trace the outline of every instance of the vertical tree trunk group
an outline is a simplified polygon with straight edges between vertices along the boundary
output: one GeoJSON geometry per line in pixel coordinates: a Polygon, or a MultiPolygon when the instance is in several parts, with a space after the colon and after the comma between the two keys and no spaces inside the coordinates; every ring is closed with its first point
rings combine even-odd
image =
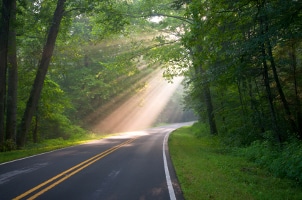
{"type": "Polygon", "coordinates": [[[267,95],[269,100],[269,104],[271,109],[272,120],[272,124],[276,135],[279,141],[282,142],[282,139],[278,125],[277,119],[277,115],[273,103],[273,99],[270,86],[270,81],[268,75],[268,70],[269,72],[267,61],[268,60],[270,64],[271,69],[273,76],[274,83],[275,85],[282,103],[286,117],[292,132],[299,133],[297,134],[302,135],[302,130],[298,126],[294,120],[294,116],[292,114],[287,100],[284,93],[277,70],[275,59],[273,54],[273,50],[271,42],[267,35],[269,31],[269,21],[268,17],[266,13],[266,8],[265,1],[259,3],[258,8],[258,12],[263,14],[259,14],[260,33],[259,34],[263,39],[260,45],[262,54],[264,74],[264,78],[265,86],[267,90],[267,95]]]}
{"type": "Polygon", "coordinates": [[[10,26],[8,44],[8,81],[7,102],[7,106],[6,113],[7,111],[6,117],[7,115],[6,122],[6,139],[9,140],[15,140],[16,136],[17,124],[17,97],[18,75],[18,71],[16,43],[16,26],[15,28],[16,20],[16,1],[12,1],[12,5],[10,21],[10,26]]]}
{"type": "MultiPolygon", "coordinates": [[[[191,21],[182,42],[188,49],[193,48],[198,51],[197,46],[203,47],[203,51],[193,56],[192,65],[197,66],[193,70],[197,74],[204,74],[197,78],[193,77],[192,83],[195,79],[203,79],[200,85],[192,84],[193,89],[189,88],[190,95],[196,97],[196,90],[201,92],[197,95],[202,96],[202,103],[195,105],[196,112],[200,112],[200,106],[206,107],[211,133],[215,132],[215,119],[220,124],[225,124],[225,116],[229,116],[228,132],[224,134],[233,139],[244,140],[251,136],[247,144],[257,139],[274,139],[274,142],[281,143],[293,136],[302,139],[302,114],[300,89],[301,85],[301,68],[299,64],[302,58],[297,55],[297,50],[301,48],[301,1],[269,1],[265,0],[247,1],[189,1],[179,0],[176,5],[187,11],[186,15],[191,21]],[[225,87],[228,98],[222,99],[216,98],[217,94],[211,91],[220,91],[225,87]],[[233,97],[236,81],[238,98],[233,97]],[[224,101],[222,105],[220,101],[224,101]]],[[[221,130],[218,125],[218,131],[226,130],[225,125],[221,130]]],[[[202,112],[199,117],[204,117],[202,112]]]]}
{"type": "Polygon", "coordinates": [[[67,0],[58,0],[57,6],[55,11],[53,17],[52,23],[50,27],[46,43],[43,49],[42,57],[41,58],[36,76],[30,95],[21,123],[18,136],[17,137],[17,145],[22,147],[25,143],[27,134],[29,130],[31,122],[37,108],[44,82],[48,69],[54,49],[56,40],[59,30],[60,24],[64,14],[64,4],[67,0]]]}
{"type": "Polygon", "coordinates": [[[195,86],[201,88],[205,104],[210,131],[211,134],[214,135],[218,134],[215,117],[214,110],[211,93],[210,86],[208,82],[203,80],[205,76],[205,71],[202,66],[198,56],[201,52],[202,54],[202,47],[201,45],[197,45],[197,47],[195,49],[196,52],[192,51],[194,52],[191,53],[193,57],[194,73],[195,78],[198,80],[198,84],[195,86]]]}
{"type": "Polygon", "coordinates": [[[8,46],[9,32],[10,22],[10,18],[12,7],[14,1],[12,0],[2,0],[1,18],[0,25],[0,144],[4,143],[5,137],[5,122],[6,100],[6,83],[7,85],[6,79],[7,68],[8,46]]]}
{"type": "Polygon", "coordinates": [[[34,83],[26,107],[18,132],[16,132],[17,128],[16,114],[17,112],[17,90],[18,72],[17,65],[16,42],[16,32],[15,28],[16,22],[16,0],[2,0],[2,8],[1,12],[2,14],[0,24],[0,145],[4,143],[5,140],[16,140],[18,146],[21,147],[25,145],[26,136],[29,130],[33,116],[37,108],[38,102],[40,98],[43,85],[48,69],[54,49],[56,40],[59,30],[60,24],[64,14],[64,5],[67,0],[58,0],[57,4],[49,30],[46,43],[44,47],[34,83]]]}

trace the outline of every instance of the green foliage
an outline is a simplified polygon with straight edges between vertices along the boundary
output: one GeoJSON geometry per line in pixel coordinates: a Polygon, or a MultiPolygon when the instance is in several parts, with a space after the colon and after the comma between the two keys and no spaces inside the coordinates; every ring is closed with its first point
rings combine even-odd
{"type": "MultiPolygon", "coordinates": [[[[31,133],[28,136],[28,141],[32,141],[32,134],[37,125],[37,131],[40,139],[47,138],[53,138],[57,136],[67,138],[67,135],[73,133],[69,130],[73,127],[72,123],[66,115],[71,108],[72,110],[72,105],[70,101],[67,97],[65,92],[62,90],[58,84],[47,77],[44,83],[44,87],[42,93],[39,105],[35,115],[35,119],[32,123],[31,133]]],[[[20,92],[18,93],[20,101],[19,101],[18,106],[19,118],[24,111],[26,101],[28,97],[33,79],[33,74],[35,73],[29,72],[30,73],[23,72],[19,77],[19,84],[20,92]]]]}
{"type": "Polygon", "coordinates": [[[201,125],[196,124],[191,127],[184,127],[173,132],[169,138],[169,150],[183,194],[185,199],[191,200],[215,199],[219,200],[228,199],[257,199],[261,200],[266,199],[274,199],[278,200],[289,199],[301,199],[302,195],[301,188],[295,181],[291,181],[285,178],[277,178],[273,176],[268,171],[261,169],[254,163],[249,161],[243,156],[234,155],[234,153],[220,143],[219,137],[204,133],[200,133],[201,137],[197,140],[193,132],[197,131],[201,125]]]}
{"type": "MultiPolygon", "coordinates": [[[[118,44],[104,46],[96,53],[91,49],[91,45],[100,44],[100,39],[107,38],[113,38],[112,41],[121,36],[126,36],[125,28],[129,23],[129,19],[124,15],[128,8],[128,4],[124,1],[120,2],[112,1],[74,1],[66,3],[64,18],[60,26],[60,32],[56,42],[56,47],[55,51],[47,78],[44,82],[44,86],[41,98],[33,120],[31,126],[31,131],[27,138],[29,142],[38,138],[40,141],[46,138],[52,138],[61,137],[65,139],[72,137],[74,129],[74,124],[79,122],[79,118],[84,118],[86,113],[90,113],[100,106],[107,102],[112,98],[122,93],[125,88],[134,88],[129,86],[137,81],[137,77],[132,78],[139,73],[136,65],[132,62],[131,58],[129,63],[129,57],[121,54],[129,53],[125,49],[130,46],[120,48],[120,44],[130,43],[122,41],[118,44]],[[122,82],[124,87],[118,87],[122,82]]],[[[17,21],[16,25],[17,35],[17,45],[19,69],[18,104],[18,123],[20,123],[31,89],[45,41],[51,22],[53,13],[56,6],[56,2],[46,1],[18,1],[17,9],[17,21]]]]}
{"type": "Polygon", "coordinates": [[[4,142],[0,144],[0,152],[4,152],[9,151],[16,150],[17,148],[15,141],[14,141],[11,139],[7,140],[4,141],[4,142]]]}
{"type": "MultiPolygon", "coordinates": [[[[84,118],[87,115],[103,106],[114,98],[124,93],[133,93],[140,86],[136,84],[140,77],[146,76],[147,68],[141,67],[142,64],[139,57],[141,54],[136,54],[131,52],[131,42],[136,41],[135,39],[121,35],[117,35],[92,45],[89,41],[87,46],[85,43],[80,49],[77,45],[78,51],[74,48],[67,48],[63,46],[57,49],[55,60],[60,70],[55,69],[50,72],[51,77],[59,83],[70,99],[72,98],[73,110],[69,110],[69,114],[74,122],[84,118]],[[65,58],[60,57],[62,54],[67,56],[65,58]]],[[[74,46],[74,44],[69,45],[74,46]]]]}
{"type": "Polygon", "coordinates": [[[286,177],[292,179],[296,181],[300,184],[302,184],[302,145],[300,141],[296,139],[293,139],[287,143],[286,143],[281,146],[277,146],[270,142],[266,141],[256,141],[249,147],[243,150],[249,159],[263,167],[267,168],[270,172],[279,177],[286,177]]]}
{"type": "MultiPolygon", "coordinates": [[[[218,131],[225,143],[234,146],[246,146],[259,139],[267,139],[267,132],[275,139],[278,135],[285,142],[292,136],[297,135],[292,127],[301,127],[301,98],[299,94],[302,88],[301,47],[301,2],[276,0],[272,1],[193,1],[189,0],[161,1],[110,1],[78,0],[67,2],[66,11],[62,24],[51,66],[44,86],[43,93],[35,118],[38,125],[32,123],[32,132],[37,126],[41,138],[72,137],[72,124],[80,122],[87,115],[112,101],[115,97],[119,97],[119,101],[142,87],[137,82],[159,64],[166,69],[164,76],[169,80],[178,75],[186,75],[187,96],[185,100],[187,108],[193,108],[200,121],[207,122],[210,118],[208,114],[208,100],[204,94],[207,88],[212,99],[213,109],[210,113],[216,122],[218,131]],[[272,68],[273,60],[276,64],[278,76],[290,109],[285,110],[284,101],[280,96],[280,90],[277,86],[272,68]],[[263,78],[265,62],[268,66],[268,83],[266,87],[263,78]],[[155,24],[149,20],[153,16],[161,16],[163,20],[155,24]],[[270,108],[268,97],[272,99],[270,108]],[[273,114],[276,119],[273,124],[273,114]],[[267,90],[269,86],[271,94],[267,90]]],[[[18,122],[24,110],[48,30],[56,3],[49,1],[18,1],[17,21],[16,25],[19,69],[19,83],[18,122]]]]}
{"type": "Polygon", "coordinates": [[[0,152],[0,163],[2,163],[34,155],[54,150],[85,143],[95,140],[97,140],[108,137],[110,135],[99,135],[91,133],[89,133],[85,130],[77,126],[74,126],[72,132],[72,136],[68,139],[64,139],[61,137],[54,139],[49,139],[43,140],[38,143],[34,143],[28,142],[26,146],[23,149],[19,150],[8,151],[4,152],[0,152]]]}
{"type": "Polygon", "coordinates": [[[301,136],[301,98],[298,94],[301,89],[301,58],[299,54],[301,47],[301,42],[297,36],[301,34],[301,24],[296,20],[301,20],[300,9],[302,4],[295,1],[285,2],[277,0],[268,2],[257,1],[253,2],[231,1],[213,1],[174,1],[175,7],[180,8],[185,5],[186,11],[184,15],[192,22],[183,28],[185,33],[182,37],[182,43],[187,49],[188,54],[187,59],[192,63],[182,66],[188,69],[187,75],[187,107],[192,107],[199,116],[201,121],[205,121],[210,118],[205,114],[209,108],[205,94],[208,88],[210,90],[214,109],[211,113],[218,127],[218,132],[225,138],[225,142],[232,145],[248,145],[252,142],[259,139],[265,139],[265,133],[270,132],[281,142],[288,140],[288,135],[282,134],[290,131],[292,136],[296,136],[298,131],[301,136]],[[266,72],[268,77],[264,81],[263,76],[266,72]]]}
{"type": "Polygon", "coordinates": [[[205,135],[209,135],[210,134],[208,125],[206,123],[202,123],[198,122],[200,123],[194,123],[191,128],[192,134],[196,136],[197,138],[201,138],[205,136],[205,135]]]}
{"type": "Polygon", "coordinates": [[[238,130],[237,129],[238,133],[232,132],[228,135],[222,134],[217,137],[209,137],[209,130],[205,123],[195,123],[190,129],[190,133],[196,137],[203,140],[210,140],[222,148],[229,149],[231,150],[233,148],[237,153],[239,152],[240,156],[246,157],[248,160],[253,162],[262,168],[266,169],[274,175],[274,176],[282,178],[287,178],[297,182],[298,184],[302,183],[302,158],[301,154],[302,150],[302,146],[301,141],[295,138],[292,138],[285,143],[280,146],[275,141],[274,135],[270,130],[262,134],[262,140],[257,139],[254,135],[258,133],[253,133],[252,135],[248,135],[247,131],[252,131],[246,127],[242,127],[242,130],[238,130]],[[241,146],[246,143],[242,140],[248,140],[249,142],[247,146],[239,148],[236,147],[241,146]],[[246,132],[246,135],[241,133],[246,132]],[[232,148],[229,146],[233,146],[232,148]]]}

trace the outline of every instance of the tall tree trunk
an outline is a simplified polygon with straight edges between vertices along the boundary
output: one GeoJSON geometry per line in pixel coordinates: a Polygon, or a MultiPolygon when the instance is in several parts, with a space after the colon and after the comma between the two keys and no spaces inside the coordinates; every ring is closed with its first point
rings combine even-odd
{"type": "Polygon", "coordinates": [[[243,93],[246,89],[246,84],[244,82],[247,80],[241,80],[243,81],[238,80],[237,82],[237,86],[239,97],[241,108],[241,110],[243,117],[241,118],[242,124],[246,123],[246,119],[248,112],[246,106],[245,100],[244,99],[244,95],[243,93]]]}
{"type": "Polygon", "coordinates": [[[272,128],[277,139],[280,144],[282,140],[281,137],[277,123],[277,119],[275,109],[273,103],[273,99],[271,91],[269,78],[268,73],[268,66],[267,64],[265,51],[264,44],[261,47],[262,56],[263,72],[264,82],[266,90],[267,96],[268,101],[271,115],[271,118],[272,128]]]}
{"type": "Polygon", "coordinates": [[[5,122],[5,110],[6,82],[6,78],[7,58],[8,51],[9,25],[10,18],[11,4],[12,4],[11,0],[2,0],[1,18],[0,25],[0,144],[4,141],[5,137],[5,130],[4,126],[5,122]]]}
{"type": "Polygon", "coordinates": [[[38,126],[39,114],[37,113],[36,112],[35,120],[34,124],[35,122],[33,133],[33,143],[38,143],[38,126]]]}
{"type": "MultiPolygon", "coordinates": [[[[250,99],[250,107],[254,114],[253,117],[253,124],[254,122],[257,128],[258,126],[261,133],[265,132],[265,130],[263,120],[263,111],[259,110],[258,106],[256,102],[257,102],[255,95],[254,97],[253,88],[252,79],[249,79],[248,82],[248,88],[249,92],[248,92],[250,99]]],[[[254,80],[255,82],[255,87],[257,91],[258,95],[259,93],[259,89],[256,80],[254,80]]]]}
{"type": "Polygon", "coordinates": [[[265,14],[263,14],[263,9],[265,9],[265,1],[258,1],[258,6],[257,4],[258,12],[259,14],[260,12],[259,21],[260,30],[259,33],[259,37],[262,38],[259,43],[261,54],[262,59],[263,71],[264,82],[265,86],[270,110],[272,127],[273,131],[278,142],[281,143],[282,141],[279,128],[277,122],[277,117],[275,109],[273,102],[273,99],[271,91],[270,82],[268,72],[267,56],[266,49],[265,45],[267,40],[266,37],[266,33],[267,29],[266,25],[267,25],[265,14]]]}
{"type": "Polygon", "coordinates": [[[204,96],[207,109],[208,120],[209,122],[210,128],[210,132],[213,136],[214,135],[218,134],[216,123],[214,112],[214,110],[212,102],[211,92],[208,84],[205,84],[203,87],[203,94],[204,96]]]}
{"type": "MultiPolygon", "coordinates": [[[[277,90],[278,92],[285,111],[286,117],[287,115],[287,120],[288,120],[291,127],[292,131],[296,132],[300,132],[299,131],[291,113],[289,105],[282,88],[278,74],[277,69],[277,68],[273,54],[272,46],[271,43],[270,38],[266,37],[265,40],[268,56],[273,74],[274,80],[276,84],[277,90]]],[[[269,20],[266,14],[266,12],[263,17],[263,24],[265,29],[265,33],[268,33],[269,31],[269,24],[268,22],[269,20]]]]}
{"type": "Polygon", "coordinates": [[[55,45],[56,40],[59,30],[60,24],[64,14],[64,5],[67,0],[58,0],[56,9],[54,13],[52,23],[50,27],[46,43],[44,47],[42,55],[36,76],[25,111],[23,116],[17,138],[17,144],[19,148],[25,145],[26,136],[29,130],[34,113],[36,110],[43,86],[44,82],[48,69],[55,45]]]}
{"type": "Polygon", "coordinates": [[[16,134],[16,129],[17,121],[16,117],[17,111],[17,92],[18,70],[17,65],[16,44],[16,33],[15,29],[16,19],[16,0],[11,0],[13,5],[12,6],[10,21],[10,27],[8,43],[8,87],[7,104],[6,131],[6,139],[11,139],[15,140],[16,134]]]}
{"type": "Polygon", "coordinates": [[[272,70],[273,72],[274,80],[276,84],[277,89],[283,105],[285,112],[286,115],[291,127],[292,131],[296,132],[300,132],[299,131],[293,118],[289,105],[287,101],[281,85],[275,63],[272,51],[271,42],[270,44],[269,38],[267,42],[269,58],[271,65],[272,70]]]}
{"type": "Polygon", "coordinates": [[[196,51],[197,52],[191,52],[191,53],[193,56],[193,60],[195,68],[195,73],[197,76],[198,81],[201,85],[205,101],[208,119],[209,124],[210,128],[210,132],[213,136],[214,135],[218,134],[217,128],[214,111],[214,107],[213,106],[211,93],[209,83],[205,82],[207,81],[202,81],[202,79],[204,75],[204,70],[201,65],[200,61],[198,57],[198,54],[202,52],[202,47],[199,45],[198,44],[196,51]]]}
{"type": "Polygon", "coordinates": [[[291,41],[290,44],[291,52],[290,50],[289,56],[290,56],[293,73],[294,80],[295,101],[295,102],[296,120],[298,124],[297,125],[299,136],[300,139],[302,139],[302,117],[301,104],[298,89],[297,76],[296,72],[297,68],[297,59],[296,52],[295,41],[291,41]]]}
{"type": "MultiPolygon", "coordinates": [[[[272,128],[280,144],[281,140],[281,138],[279,133],[279,129],[277,123],[277,119],[275,109],[273,103],[273,99],[271,91],[269,78],[268,73],[268,67],[266,59],[267,55],[266,57],[265,45],[263,41],[260,48],[261,48],[262,59],[263,71],[264,84],[266,89],[267,97],[269,105],[271,116],[271,118],[272,128]]],[[[260,35],[264,35],[263,27],[263,23],[261,19],[260,22],[261,31],[260,35]]]]}

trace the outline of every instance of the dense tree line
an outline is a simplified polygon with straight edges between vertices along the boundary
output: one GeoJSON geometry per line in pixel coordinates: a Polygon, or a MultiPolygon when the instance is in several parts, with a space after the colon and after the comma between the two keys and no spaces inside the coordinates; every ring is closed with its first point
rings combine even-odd
{"type": "Polygon", "coordinates": [[[247,147],[247,153],[251,159],[268,168],[278,176],[287,176],[302,183],[301,162],[302,137],[301,92],[302,83],[301,30],[302,5],[301,1],[264,0],[224,1],[200,0],[175,0],[150,3],[150,8],[141,12],[164,17],[160,25],[170,24],[164,30],[176,38],[172,44],[170,38],[161,37],[161,44],[166,44],[159,48],[151,48],[149,54],[151,60],[167,62],[165,76],[169,78],[181,74],[187,78],[184,83],[187,89],[185,99],[186,106],[195,110],[201,122],[207,124],[212,135],[216,135],[227,145],[239,147],[247,147]]]}
{"type": "MultiPolygon", "coordinates": [[[[302,138],[300,97],[301,87],[301,57],[299,53],[301,49],[301,3],[297,1],[270,1],[260,0],[258,1],[222,1],[218,3],[213,1],[193,1],[186,4],[186,16],[192,21],[183,39],[184,45],[189,49],[193,67],[189,76],[191,88],[190,96],[194,103],[190,104],[197,109],[206,108],[212,135],[217,133],[228,134],[229,139],[240,140],[244,143],[248,143],[258,138],[267,137],[268,132],[279,144],[285,141],[292,136],[302,138]]],[[[177,5],[182,5],[179,1],[177,5]]]]}
{"type": "Polygon", "coordinates": [[[81,130],[72,124],[78,124],[87,114],[117,95],[123,92],[129,94],[139,86],[134,83],[147,71],[140,74],[134,59],[130,60],[129,46],[122,37],[126,38],[127,26],[130,22],[125,14],[128,5],[124,2],[106,1],[71,1],[59,0],[54,2],[48,1],[30,1],[26,0],[12,1],[2,0],[1,5],[1,39],[0,76],[1,84],[0,99],[0,150],[8,150],[18,147],[22,148],[27,141],[38,142],[38,139],[59,137],[68,138],[70,134],[81,130]],[[105,39],[113,43],[105,45],[99,42],[105,39]]]}
{"type": "Polygon", "coordinates": [[[302,3],[300,1],[266,0],[220,1],[211,1],[179,0],[174,2],[173,8],[186,12],[182,15],[187,21],[181,41],[185,48],[186,58],[191,65],[183,65],[188,70],[185,74],[187,78],[186,85],[188,90],[186,98],[187,106],[193,108],[199,116],[200,121],[207,123],[211,134],[218,135],[227,145],[246,147],[246,154],[250,159],[267,168],[277,176],[292,178],[300,183],[302,182],[301,163],[302,135],[301,116],[302,62],[301,51],[302,47],[301,32],[302,3]]]}
{"type": "Polygon", "coordinates": [[[203,121],[208,122],[211,134],[227,135],[230,141],[236,141],[243,144],[248,144],[255,140],[272,136],[277,143],[282,143],[291,137],[302,138],[301,121],[301,43],[301,12],[302,4],[297,1],[268,0],[224,1],[217,2],[211,1],[178,0],[174,1],[161,2],[167,6],[154,11],[160,16],[177,19],[180,21],[174,25],[178,26],[179,47],[175,48],[170,46],[162,51],[166,51],[170,56],[155,55],[171,63],[166,72],[172,76],[176,70],[187,78],[187,106],[193,108],[203,121]],[[166,14],[174,12],[174,16],[166,14]]]}
{"type": "Polygon", "coordinates": [[[13,148],[15,142],[19,147],[24,146],[32,121],[34,115],[37,110],[44,82],[53,53],[61,22],[65,14],[65,0],[59,0],[57,4],[39,1],[2,1],[1,24],[1,28],[2,54],[0,60],[2,61],[1,68],[1,89],[0,136],[0,141],[2,148],[13,148]],[[37,66],[37,70],[33,70],[32,73],[36,73],[35,79],[26,105],[23,111],[23,116],[19,121],[17,115],[18,83],[18,71],[22,73],[26,72],[25,68],[30,65],[27,61],[26,57],[30,57],[32,61],[36,62],[32,68],[33,69],[37,66]],[[27,51],[30,48],[22,45],[30,41],[27,39],[21,42],[20,37],[24,38],[33,38],[30,42],[34,48],[27,51]],[[22,69],[18,69],[18,61],[21,62],[22,69]],[[34,54],[30,54],[32,49],[37,51],[34,54]],[[31,15],[37,17],[32,21],[31,15]],[[43,28],[35,30],[30,28],[43,28]],[[21,25],[23,21],[24,26],[21,25]],[[53,16],[51,13],[53,10],[53,16]],[[32,55],[36,58],[32,58],[32,55]]]}
{"type": "MultiPolygon", "coordinates": [[[[267,0],[221,1],[174,0],[148,1],[70,1],[59,0],[55,2],[22,0],[16,1],[1,0],[0,43],[0,142],[3,146],[16,142],[21,148],[29,137],[34,141],[38,140],[40,130],[44,129],[44,137],[68,137],[70,125],[108,102],[115,96],[122,94],[121,100],[135,90],[137,81],[151,72],[149,66],[164,66],[166,70],[164,75],[168,80],[178,75],[185,76],[186,95],[185,100],[186,107],[194,109],[200,120],[208,124],[210,134],[219,135],[228,145],[246,146],[255,144],[255,141],[267,141],[281,149],[294,140],[298,150],[302,136],[301,79],[301,47],[301,13],[302,5],[301,1],[267,0]],[[150,23],[149,19],[155,16],[162,19],[156,23],[150,23]],[[139,69],[142,61],[147,67],[139,69]]],[[[85,119],[88,124],[91,119],[85,119]]]]}

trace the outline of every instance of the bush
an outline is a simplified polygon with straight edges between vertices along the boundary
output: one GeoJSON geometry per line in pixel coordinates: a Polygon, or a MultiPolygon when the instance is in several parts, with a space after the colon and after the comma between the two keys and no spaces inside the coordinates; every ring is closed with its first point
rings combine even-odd
{"type": "Polygon", "coordinates": [[[0,144],[0,152],[2,152],[16,150],[17,148],[15,141],[11,139],[7,140],[5,140],[3,144],[0,144]]]}
{"type": "Polygon", "coordinates": [[[294,139],[286,143],[281,146],[275,145],[267,140],[265,141],[258,141],[254,142],[251,146],[245,149],[245,154],[249,159],[266,168],[272,173],[276,176],[280,177],[284,177],[292,179],[296,181],[300,184],[302,184],[302,145],[301,141],[294,139]]]}
{"type": "Polygon", "coordinates": [[[209,135],[210,133],[208,125],[204,123],[203,123],[198,122],[194,123],[191,129],[193,134],[194,135],[198,138],[200,138],[205,135],[209,135]]]}
{"type": "MultiPolygon", "coordinates": [[[[302,183],[302,145],[300,141],[294,140],[284,146],[283,150],[281,153],[280,157],[276,160],[276,164],[281,166],[280,167],[282,168],[274,170],[276,172],[274,173],[279,173],[279,175],[284,175],[289,178],[297,180],[301,185],[302,183]]],[[[274,166],[275,165],[272,165],[272,170],[274,166]]]]}
{"type": "Polygon", "coordinates": [[[223,143],[229,146],[236,147],[243,147],[248,146],[255,141],[260,139],[261,137],[258,130],[253,127],[253,125],[249,124],[245,124],[245,125],[230,127],[226,130],[220,132],[220,136],[223,143]]]}
{"type": "Polygon", "coordinates": [[[54,139],[62,137],[65,141],[66,140],[72,137],[73,134],[78,134],[78,133],[82,134],[86,132],[80,127],[76,125],[72,124],[72,123],[66,116],[57,114],[59,115],[55,115],[51,117],[53,118],[45,119],[41,120],[39,130],[41,131],[41,135],[42,139],[54,139]]]}

